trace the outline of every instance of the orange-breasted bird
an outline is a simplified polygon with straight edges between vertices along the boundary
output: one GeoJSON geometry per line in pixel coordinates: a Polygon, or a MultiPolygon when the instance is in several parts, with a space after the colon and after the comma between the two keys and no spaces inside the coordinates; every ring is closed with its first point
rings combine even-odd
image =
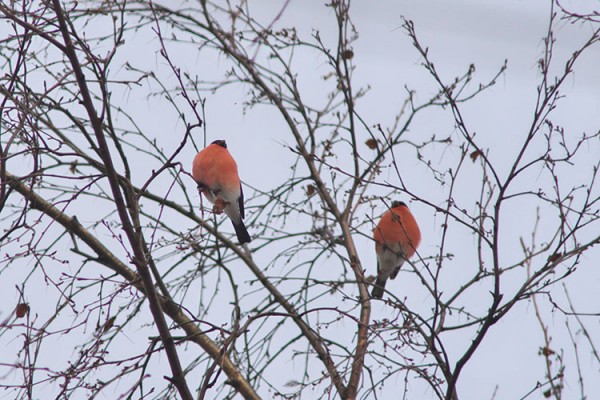
{"type": "Polygon", "coordinates": [[[198,152],[193,161],[192,174],[198,185],[199,191],[203,193],[207,200],[213,204],[213,212],[220,215],[223,211],[231,219],[240,245],[250,242],[251,238],[243,222],[244,216],[244,201],[242,188],[238,172],[237,164],[227,149],[226,140],[215,140],[209,146],[198,152]]]}
{"type": "Polygon", "coordinates": [[[414,255],[421,240],[421,235],[420,230],[416,221],[405,203],[398,201],[394,201],[391,208],[384,214],[374,230],[374,238],[376,245],[376,252],[378,264],[378,275],[371,294],[372,298],[381,299],[383,295],[387,279],[394,279],[397,275],[403,263],[414,255]]]}

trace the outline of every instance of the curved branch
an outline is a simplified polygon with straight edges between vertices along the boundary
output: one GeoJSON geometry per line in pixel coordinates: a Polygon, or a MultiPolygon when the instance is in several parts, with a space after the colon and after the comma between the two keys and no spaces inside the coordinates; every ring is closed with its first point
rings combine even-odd
{"type": "MultiPolygon", "coordinates": [[[[97,262],[111,269],[142,293],[147,296],[146,288],[141,282],[137,274],[119,259],[92,234],[80,224],[76,217],[70,217],[40,196],[18,178],[6,171],[7,184],[23,196],[29,203],[29,207],[41,212],[60,224],[68,231],[86,243],[97,255],[97,262]]],[[[186,339],[198,344],[212,358],[218,363],[228,377],[229,382],[246,400],[258,400],[260,397],[221,348],[217,345],[205,334],[197,326],[188,316],[184,314],[180,306],[164,297],[158,296],[162,311],[167,315],[181,328],[186,332],[186,339]]]]}

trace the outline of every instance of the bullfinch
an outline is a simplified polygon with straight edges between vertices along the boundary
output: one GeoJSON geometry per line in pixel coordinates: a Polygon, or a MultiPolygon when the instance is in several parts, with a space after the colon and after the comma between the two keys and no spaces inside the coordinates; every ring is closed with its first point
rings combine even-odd
{"type": "Polygon", "coordinates": [[[251,238],[243,222],[244,216],[244,201],[242,188],[238,172],[237,164],[227,149],[226,140],[215,140],[209,146],[198,152],[193,161],[192,174],[198,185],[199,191],[203,193],[207,200],[213,204],[213,212],[217,214],[224,212],[232,221],[239,243],[242,244],[250,242],[251,238]]]}
{"type": "Polygon", "coordinates": [[[383,214],[373,233],[376,246],[376,252],[378,264],[378,275],[371,294],[373,299],[381,299],[383,295],[387,279],[394,279],[397,275],[403,263],[414,255],[421,240],[421,235],[420,230],[416,221],[405,203],[398,201],[394,201],[390,209],[383,214]]]}

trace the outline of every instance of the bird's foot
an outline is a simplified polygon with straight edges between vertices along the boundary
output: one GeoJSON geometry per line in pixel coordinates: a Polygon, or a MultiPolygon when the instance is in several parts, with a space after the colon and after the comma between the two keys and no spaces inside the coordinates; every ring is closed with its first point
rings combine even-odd
{"type": "Polygon", "coordinates": [[[217,197],[213,206],[213,213],[218,214],[216,215],[222,214],[224,209],[227,205],[228,203],[224,200],[222,198],[218,197],[218,199],[217,197]]]}

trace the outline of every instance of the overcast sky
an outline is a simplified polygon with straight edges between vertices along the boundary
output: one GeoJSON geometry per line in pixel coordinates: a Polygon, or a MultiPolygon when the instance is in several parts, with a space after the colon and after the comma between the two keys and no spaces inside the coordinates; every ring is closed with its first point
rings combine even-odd
{"type": "MultiPolygon", "coordinates": [[[[355,87],[370,85],[371,90],[357,105],[369,124],[391,125],[405,95],[405,86],[418,91],[418,99],[423,100],[436,91],[435,85],[420,64],[421,60],[402,28],[402,18],[413,20],[421,43],[429,48],[431,57],[442,76],[448,81],[465,72],[470,64],[476,65],[476,83],[488,81],[508,59],[508,70],[496,85],[463,108],[465,118],[472,130],[477,132],[499,160],[515,146],[511,139],[522,137],[529,127],[539,75],[537,60],[543,53],[543,38],[548,28],[549,1],[535,0],[475,1],[381,1],[354,0],[351,15],[361,37],[354,43],[355,87]]],[[[280,143],[292,143],[283,123],[273,110],[263,106],[245,111],[246,91],[230,88],[206,97],[208,140],[225,139],[238,163],[242,180],[251,186],[267,191],[289,178],[289,153],[280,143]]],[[[494,327],[465,371],[458,389],[463,399],[491,399],[497,384],[500,388],[495,399],[518,399],[532,389],[531,383],[544,377],[543,359],[534,355],[542,344],[541,332],[534,318],[533,309],[528,302],[516,308],[512,314],[494,327]]],[[[600,46],[596,46],[581,59],[564,89],[567,98],[556,111],[554,120],[567,126],[574,135],[596,132],[600,126],[600,46]]],[[[325,35],[332,34],[333,12],[320,1],[291,0],[277,27],[298,26],[307,33],[316,28],[325,35]]],[[[583,311],[597,311],[599,279],[598,271],[599,249],[594,249],[584,258],[571,287],[575,303],[583,311]]],[[[158,109],[156,100],[141,101],[137,99],[130,103],[131,111],[145,116],[140,125],[145,130],[157,132],[156,137],[181,129],[181,125],[168,110],[158,109]]],[[[559,23],[555,56],[558,68],[562,68],[567,57],[582,44],[591,30],[590,26],[559,23]]],[[[423,231],[422,252],[432,254],[435,250],[440,231],[440,224],[425,206],[410,205],[423,231]]],[[[319,84],[319,71],[328,69],[324,60],[309,58],[298,63],[301,83],[317,102],[324,97],[319,84]]],[[[437,115],[435,118],[418,118],[409,134],[413,137],[448,136],[456,133],[451,118],[437,115]]],[[[189,53],[178,53],[175,49],[174,57],[188,60],[187,68],[201,74],[219,76],[225,63],[222,59],[189,59],[189,53]]],[[[141,63],[160,64],[156,39],[139,34],[135,39],[141,63]]],[[[279,11],[272,1],[250,0],[251,9],[268,24],[279,11]]],[[[557,348],[564,348],[568,374],[574,373],[575,363],[566,331],[558,329],[554,338],[557,348]]],[[[433,182],[425,182],[419,174],[407,177],[408,184],[418,188],[420,195],[437,199],[440,195],[433,182]]],[[[371,273],[375,274],[375,257],[371,240],[356,237],[360,254],[373,256],[363,259],[371,273]]],[[[530,209],[524,208],[512,216],[516,236],[529,230],[520,221],[533,221],[530,209]]],[[[14,280],[5,280],[0,283],[0,300],[5,304],[14,304],[14,280]]],[[[411,296],[410,277],[401,275],[400,279],[389,283],[389,290],[405,291],[407,296],[411,296]]],[[[590,399],[600,398],[600,382],[589,378],[585,385],[590,399]]],[[[565,7],[600,8],[599,1],[563,1],[565,7]]],[[[189,167],[196,150],[189,146],[180,154],[179,161],[189,167]]],[[[598,376],[589,369],[599,367],[589,358],[581,360],[585,376],[598,376]]],[[[390,310],[377,302],[374,307],[374,318],[384,318],[390,310]]],[[[290,365],[282,367],[281,381],[285,382],[296,369],[290,365]]],[[[456,356],[472,338],[456,337],[456,356]]],[[[586,157],[593,159],[600,156],[600,145],[586,150],[586,157]]],[[[31,297],[35,310],[44,310],[44,298],[31,297]]],[[[547,324],[564,324],[564,320],[547,312],[547,324]]],[[[397,393],[392,384],[384,389],[383,399],[397,393]]],[[[577,387],[566,387],[565,398],[575,398],[577,387]]],[[[266,265],[269,261],[269,254],[259,254],[256,259],[266,265]]],[[[456,247],[472,245],[462,238],[456,238],[456,247]]],[[[417,163],[413,160],[402,160],[406,167],[417,163]]],[[[592,329],[598,338],[600,330],[595,324],[592,329]]],[[[432,393],[425,391],[422,398],[429,398],[432,393]]],[[[411,398],[418,398],[419,392],[413,392],[411,398]]],[[[424,387],[414,383],[415,391],[424,387]]],[[[11,311],[4,309],[1,318],[11,311]]],[[[230,315],[223,315],[225,323],[230,315]]],[[[155,379],[163,379],[159,372],[155,379]]]]}
{"type": "MultiPolygon", "coordinates": [[[[484,82],[493,76],[507,59],[508,69],[497,85],[462,109],[470,128],[479,133],[499,160],[514,148],[513,138],[522,138],[531,121],[539,75],[537,61],[543,54],[543,38],[548,30],[549,1],[353,1],[351,15],[361,37],[352,45],[355,52],[355,87],[370,84],[371,92],[357,104],[369,122],[390,125],[405,95],[404,86],[418,90],[422,100],[437,89],[420,64],[420,59],[401,27],[403,17],[414,21],[421,43],[429,48],[431,57],[442,76],[448,80],[465,72],[471,62],[477,66],[476,82],[484,82]]],[[[519,399],[532,389],[531,384],[544,378],[543,359],[535,355],[542,344],[541,332],[530,302],[515,309],[513,314],[495,326],[464,373],[458,390],[463,399],[491,399],[497,384],[496,399],[519,399]]],[[[288,171],[268,168],[271,179],[264,179],[265,166],[254,161],[254,157],[277,164],[278,157],[287,157],[277,143],[290,140],[274,126],[267,126],[262,121],[273,116],[272,111],[261,106],[246,114],[242,112],[242,97],[235,103],[235,97],[219,98],[214,97],[208,103],[210,132],[229,141],[231,150],[239,160],[243,178],[255,186],[268,189],[273,181],[286,178],[288,171]],[[227,118],[219,118],[219,111],[227,110],[227,118]],[[249,156],[244,150],[250,146],[254,149],[249,156]]],[[[554,121],[567,125],[573,135],[596,132],[600,126],[600,46],[595,46],[577,65],[576,72],[563,88],[568,97],[554,115],[554,121]]],[[[596,248],[583,261],[571,293],[582,310],[595,311],[599,281],[597,270],[600,253],[596,248]]],[[[292,1],[278,26],[308,26],[326,32],[334,14],[318,2],[292,1]]],[[[568,56],[587,39],[592,27],[558,23],[555,72],[562,68],[568,56]]],[[[428,209],[414,205],[413,211],[422,225],[423,235],[422,251],[434,250],[440,222],[429,215],[428,209]]],[[[434,120],[418,119],[410,135],[452,134],[454,130],[451,119],[434,120]]],[[[553,343],[564,350],[568,374],[575,374],[575,362],[566,332],[557,329],[553,343]]],[[[534,221],[531,209],[523,209],[520,216],[518,207],[513,220],[516,230],[525,234],[534,221]]],[[[592,378],[586,382],[587,393],[591,398],[600,397],[600,383],[592,378]]],[[[279,12],[276,8],[261,9],[264,2],[253,8],[268,21],[279,12]]],[[[564,327],[564,320],[548,312],[545,316],[547,325],[564,327]]],[[[598,1],[563,2],[564,6],[590,7],[599,6],[598,1]]],[[[390,316],[384,306],[374,304],[374,319],[390,316]]],[[[598,366],[589,358],[581,361],[584,373],[591,372],[598,366]]],[[[307,69],[324,67],[324,60],[307,59],[307,69]]],[[[410,285],[395,281],[389,286],[410,294],[410,285]]],[[[363,254],[369,254],[372,243],[358,239],[363,254]]],[[[598,158],[600,149],[598,145],[586,151],[587,157],[598,158]]],[[[565,398],[575,398],[577,387],[566,387],[565,398]]],[[[384,399],[394,395],[396,389],[390,385],[384,389],[384,399]]],[[[456,337],[456,343],[468,344],[470,337],[456,337]]],[[[433,185],[427,187],[433,199],[439,195],[433,185]]],[[[418,397],[420,385],[413,381],[413,396],[418,397]]],[[[375,265],[374,257],[366,259],[373,271],[375,265]]],[[[520,251],[515,233],[515,258],[520,251]]],[[[319,87],[314,83],[315,96],[319,96],[319,87]]],[[[300,81],[311,79],[300,73],[300,81]]],[[[422,398],[428,398],[432,394],[425,391],[422,398]]],[[[456,239],[465,245],[464,238],[456,239]]],[[[592,328],[598,333],[598,325],[592,328]]]]}

